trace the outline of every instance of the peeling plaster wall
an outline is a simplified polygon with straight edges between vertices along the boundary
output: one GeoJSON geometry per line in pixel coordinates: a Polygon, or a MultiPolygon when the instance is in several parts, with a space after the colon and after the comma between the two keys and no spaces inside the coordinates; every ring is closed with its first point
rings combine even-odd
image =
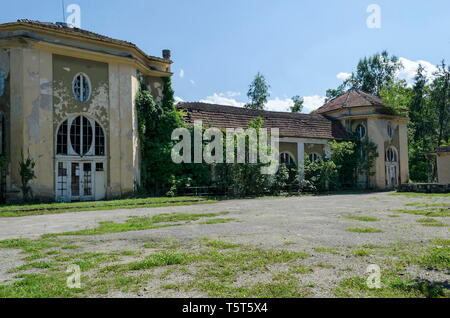
{"type": "Polygon", "coordinates": [[[140,174],[139,149],[137,125],[137,115],[135,105],[135,98],[139,88],[139,84],[136,69],[130,66],[111,63],[109,66],[109,75],[110,85],[109,89],[110,99],[110,129],[111,127],[110,150],[111,155],[110,162],[110,175],[108,191],[108,197],[118,197],[129,194],[135,190],[136,185],[140,184],[140,174]]]}
{"type": "Polygon", "coordinates": [[[13,191],[20,188],[20,177],[18,172],[22,151],[25,157],[29,155],[36,161],[35,172],[37,178],[30,183],[34,195],[39,198],[50,199],[54,197],[53,128],[51,124],[53,120],[52,89],[52,57],[50,53],[24,47],[11,49],[11,121],[15,123],[11,127],[11,142],[12,146],[10,150],[11,156],[11,186],[13,191]]]}
{"type": "MultiPolygon", "coordinates": [[[[3,137],[4,142],[3,153],[9,156],[10,152],[10,57],[9,50],[0,49],[0,112],[3,116],[4,131],[5,135],[3,137]]],[[[10,190],[10,166],[7,166],[5,172],[6,176],[1,175],[4,172],[0,172],[0,178],[6,177],[6,191],[10,190]]],[[[0,179],[1,183],[3,179],[0,179]]],[[[2,186],[0,183],[0,187],[2,186]]]]}
{"type": "Polygon", "coordinates": [[[53,124],[55,131],[58,125],[68,117],[78,114],[83,114],[94,119],[100,123],[108,135],[109,125],[109,95],[108,64],[99,62],[58,55],[53,55],[54,91],[54,119],[53,124]],[[91,96],[87,103],[82,103],[76,100],[72,90],[72,84],[75,77],[78,73],[83,73],[87,75],[91,83],[91,96]]]}

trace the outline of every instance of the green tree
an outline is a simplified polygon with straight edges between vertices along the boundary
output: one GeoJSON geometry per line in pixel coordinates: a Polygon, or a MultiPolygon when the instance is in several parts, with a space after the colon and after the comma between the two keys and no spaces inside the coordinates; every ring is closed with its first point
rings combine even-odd
{"type": "Polygon", "coordinates": [[[352,73],[351,77],[343,81],[343,83],[339,85],[337,89],[328,89],[326,95],[326,102],[344,93],[351,88],[359,89],[367,93],[379,96],[383,87],[387,86],[390,83],[395,81],[397,72],[403,68],[403,66],[397,57],[393,55],[391,57],[387,51],[382,51],[384,52],[374,54],[373,56],[361,58],[359,61],[356,68],[356,72],[352,73]]]}
{"type": "Polygon", "coordinates": [[[388,108],[395,114],[407,114],[410,106],[413,95],[413,90],[407,87],[407,84],[405,80],[393,80],[381,88],[380,95],[383,101],[383,104],[388,108]]]}
{"type": "Polygon", "coordinates": [[[380,52],[382,53],[377,53],[370,57],[364,57],[358,62],[357,69],[347,81],[351,88],[359,89],[365,92],[379,96],[382,88],[395,80],[396,74],[403,66],[397,57],[393,55],[390,57],[387,51],[380,52]]]}
{"type": "Polygon", "coordinates": [[[445,61],[442,61],[441,65],[438,66],[438,71],[434,74],[435,78],[431,84],[431,90],[430,95],[432,108],[434,108],[436,116],[436,133],[437,135],[435,147],[439,147],[444,142],[450,138],[450,67],[445,64],[445,61]]]}
{"type": "Polygon", "coordinates": [[[245,106],[245,108],[257,110],[264,110],[269,97],[270,96],[269,91],[270,86],[267,83],[264,76],[259,72],[258,72],[253,81],[250,85],[247,95],[250,101],[245,106]]]}
{"type": "Polygon", "coordinates": [[[294,104],[294,105],[290,107],[290,111],[293,113],[300,113],[303,111],[303,107],[304,101],[303,97],[297,95],[293,97],[292,96],[292,100],[294,104]]]}

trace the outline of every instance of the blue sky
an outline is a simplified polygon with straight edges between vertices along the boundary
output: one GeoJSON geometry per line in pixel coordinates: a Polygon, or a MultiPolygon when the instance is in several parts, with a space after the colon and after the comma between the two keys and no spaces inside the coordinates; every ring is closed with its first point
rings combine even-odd
{"type": "MultiPolygon", "coordinates": [[[[385,49],[401,58],[406,67],[401,76],[410,80],[419,60],[431,69],[444,58],[449,61],[450,0],[425,1],[421,0],[314,0],[166,0],[162,1],[134,0],[65,0],[65,6],[76,2],[81,8],[81,18],[82,28],[134,43],[151,55],[161,56],[161,49],[172,49],[174,85],[177,98],[187,101],[206,101],[240,106],[247,101],[246,93],[250,82],[258,71],[263,73],[271,86],[269,109],[284,110],[289,106],[290,98],[295,95],[305,96],[306,113],[320,105],[327,89],[336,87],[345,75],[353,70],[359,58],[385,49]],[[381,9],[381,29],[371,29],[367,27],[366,21],[370,13],[365,12],[370,4],[377,4],[381,9]]],[[[33,1],[29,0],[16,0],[3,3],[0,15],[1,24],[23,18],[54,22],[62,20],[62,0],[33,1]]]]}

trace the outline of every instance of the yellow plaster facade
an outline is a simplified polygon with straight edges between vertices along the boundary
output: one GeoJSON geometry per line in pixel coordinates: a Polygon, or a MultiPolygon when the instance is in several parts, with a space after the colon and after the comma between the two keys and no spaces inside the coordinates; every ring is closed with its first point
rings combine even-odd
{"type": "Polygon", "coordinates": [[[139,78],[143,79],[150,89],[156,102],[162,101],[163,77],[171,77],[169,55],[164,58],[150,57],[129,43],[88,35],[75,35],[63,28],[54,29],[21,23],[0,25],[2,59],[9,57],[9,73],[3,95],[7,100],[0,99],[0,112],[6,117],[7,129],[8,148],[7,153],[9,164],[6,170],[6,189],[9,199],[21,198],[20,186],[19,163],[23,154],[34,159],[36,179],[30,183],[34,197],[45,200],[87,200],[119,197],[133,192],[140,183],[140,165],[135,98],[139,88],[139,78]],[[85,82],[89,82],[89,98],[85,101],[76,100],[74,83],[81,73],[85,82]],[[64,123],[68,124],[67,136],[69,152],[62,154],[56,151],[60,130],[64,123]],[[92,147],[86,147],[86,153],[69,153],[78,146],[74,140],[82,140],[83,145],[92,142],[92,147]],[[104,133],[104,152],[97,153],[94,149],[102,136],[100,130],[104,133]],[[80,118],[81,126],[76,128],[76,118],[80,118]],[[78,133],[78,139],[71,138],[78,133]]]}

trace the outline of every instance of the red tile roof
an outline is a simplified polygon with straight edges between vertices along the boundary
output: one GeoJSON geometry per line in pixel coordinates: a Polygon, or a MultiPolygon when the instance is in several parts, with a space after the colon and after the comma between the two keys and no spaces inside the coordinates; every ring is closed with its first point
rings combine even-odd
{"type": "Polygon", "coordinates": [[[268,128],[279,128],[281,137],[317,138],[328,139],[345,139],[347,136],[346,131],[339,121],[321,115],[313,114],[303,114],[254,110],[237,107],[209,104],[197,102],[191,103],[178,103],[177,108],[185,110],[187,113],[186,121],[191,125],[195,121],[202,120],[204,126],[208,127],[229,128],[246,128],[251,120],[257,117],[261,117],[264,121],[263,127],[268,128]]]}
{"type": "Polygon", "coordinates": [[[379,97],[369,94],[359,90],[352,89],[344,94],[337,97],[327,103],[315,111],[316,114],[323,114],[328,112],[345,108],[357,107],[366,106],[383,106],[383,103],[379,97]]]}

